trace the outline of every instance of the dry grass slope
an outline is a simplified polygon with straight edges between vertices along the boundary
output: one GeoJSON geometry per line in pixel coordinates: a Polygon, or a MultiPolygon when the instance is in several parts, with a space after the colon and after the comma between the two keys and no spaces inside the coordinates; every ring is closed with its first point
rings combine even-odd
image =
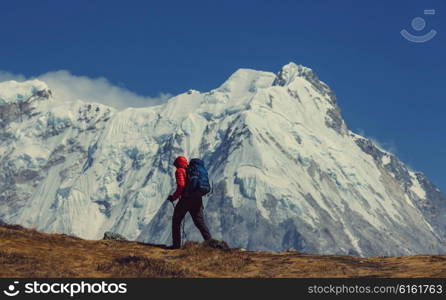
{"type": "Polygon", "coordinates": [[[133,242],[123,242],[106,240],[94,241],[85,240],[62,234],[46,234],[16,225],[0,226],[0,277],[165,277],[169,278],[234,277],[404,277],[446,277],[446,256],[436,255],[423,255],[400,257],[384,257],[360,258],[351,256],[302,254],[297,252],[286,252],[280,253],[214,249],[195,242],[189,242],[180,250],[166,250],[160,247],[133,242]]]}

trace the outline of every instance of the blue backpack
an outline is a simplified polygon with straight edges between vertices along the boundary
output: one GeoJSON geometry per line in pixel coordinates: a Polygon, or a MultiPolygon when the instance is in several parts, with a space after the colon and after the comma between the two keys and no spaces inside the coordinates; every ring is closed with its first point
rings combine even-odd
{"type": "Polygon", "coordinates": [[[186,195],[192,195],[203,196],[210,192],[211,188],[209,182],[208,173],[206,169],[202,160],[197,158],[193,158],[195,159],[191,159],[186,171],[187,176],[186,195]]]}

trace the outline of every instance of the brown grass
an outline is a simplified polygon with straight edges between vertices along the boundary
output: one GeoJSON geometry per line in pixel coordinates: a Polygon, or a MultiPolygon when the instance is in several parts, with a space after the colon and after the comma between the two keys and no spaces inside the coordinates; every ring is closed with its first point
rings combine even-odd
{"type": "Polygon", "coordinates": [[[248,265],[253,262],[248,255],[238,251],[218,250],[208,247],[196,242],[186,242],[182,249],[182,253],[172,258],[179,263],[193,266],[196,265],[200,265],[203,271],[211,272],[217,270],[222,275],[239,277],[236,275],[244,270],[245,270],[248,265]]]}
{"type": "Polygon", "coordinates": [[[90,241],[62,234],[46,234],[19,226],[0,226],[0,277],[167,277],[324,277],[446,277],[446,256],[438,255],[423,255],[399,257],[384,257],[362,258],[352,256],[303,254],[294,251],[280,253],[214,249],[195,242],[189,242],[180,250],[166,250],[162,248],[134,242],[101,241],[90,241]]]}
{"type": "Polygon", "coordinates": [[[101,264],[97,267],[98,271],[109,273],[113,277],[147,277],[151,278],[166,277],[184,278],[185,277],[194,277],[194,273],[191,271],[180,266],[161,259],[150,258],[139,256],[125,256],[116,258],[110,263],[101,264]]]}

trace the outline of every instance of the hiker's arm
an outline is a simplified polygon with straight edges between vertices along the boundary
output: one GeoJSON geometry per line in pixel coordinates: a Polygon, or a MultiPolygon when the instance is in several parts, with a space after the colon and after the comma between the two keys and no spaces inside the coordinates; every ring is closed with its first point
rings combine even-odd
{"type": "Polygon", "coordinates": [[[175,193],[170,197],[171,199],[169,200],[173,201],[177,199],[181,196],[184,189],[186,185],[185,170],[183,169],[177,169],[175,173],[176,180],[177,186],[175,193]]]}

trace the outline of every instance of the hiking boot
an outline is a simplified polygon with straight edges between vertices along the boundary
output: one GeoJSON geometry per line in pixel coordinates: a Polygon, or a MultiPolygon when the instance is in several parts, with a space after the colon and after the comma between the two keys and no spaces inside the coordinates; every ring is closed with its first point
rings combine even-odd
{"type": "Polygon", "coordinates": [[[214,239],[211,238],[211,239],[206,240],[204,243],[204,245],[209,247],[212,248],[224,250],[229,250],[231,249],[225,241],[222,241],[214,239]]]}

